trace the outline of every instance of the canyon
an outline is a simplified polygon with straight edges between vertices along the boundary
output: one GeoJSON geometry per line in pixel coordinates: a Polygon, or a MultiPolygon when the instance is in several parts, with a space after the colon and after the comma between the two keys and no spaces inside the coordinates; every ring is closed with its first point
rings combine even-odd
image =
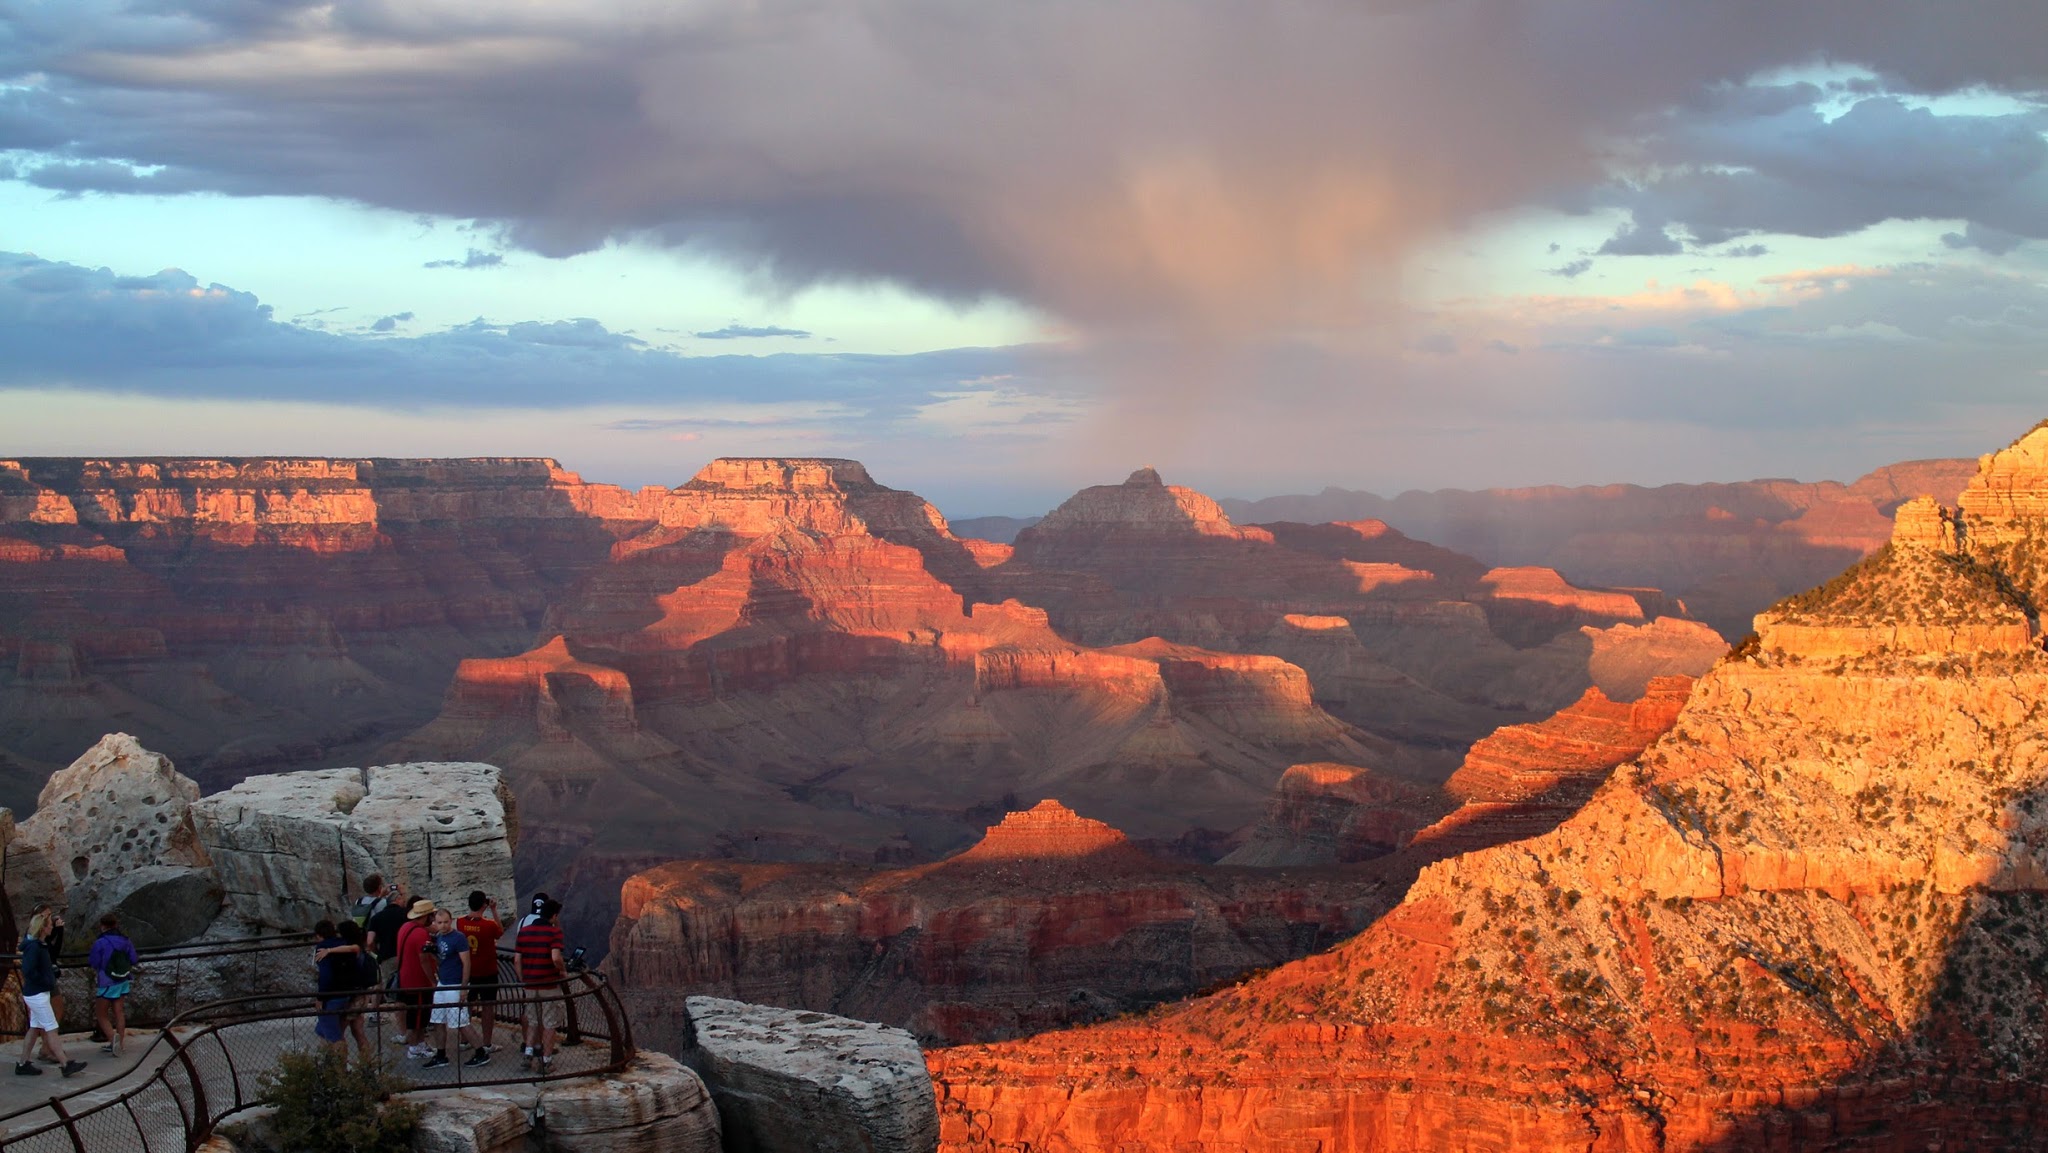
{"type": "Polygon", "coordinates": [[[625,878],[677,857],[910,864],[956,852],[1001,813],[1055,795],[1166,856],[1207,862],[1231,850],[1290,764],[1346,763],[1430,788],[1487,732],[1546,716],[1594,685],[1626,698],[1659,672],[1700,672],[1724,643],[1655,589],[1579,589],[1548,569],[1489,567],[1371,522],[1238,526],[1210,499],[1141,469],[1123,483],[1086,489],[1009,545],[958,537],[921,497],[879,484],[853,460],[736,458],[714,462],[683,486],[632,491],[587,482],[547,460],[276,459],[0,461],[0,799],[26,809],[46,775],[108,730],[132,731],[213,792],[257,771],[383,761],[475,760],[501,765],[527,819],[518,862],[519,885],[573,895],[566,924],[602,952],[625,878]]]}
{"type": "MultiPolygon", "coordinates": [[[[1665,731],[1546,832],[1426,864],[1397,906],[1352,940],[1217,992],[1112,1023],[927,1054],[940,1097],[943,1148],[1064,1150],[1482,1148],[1605,1150],[2036,1148],[2048,1108],[2040,1033],[2048,979],[2048,816],[2040,797],[2048,782],[2048,669],[2037,622],[2045,572],[2037,544],[2048,532],[2048,425],[1982,460],[1952,507],[1934,499],[1901,503],[1890,542],[1843,573],[1758,615],[1755,635],[1696,681],[1665,731]]],[[[1540,759],[1505,755],[1520,738],[1505,734],[1492,750],[1475,749],[1454,781],[1472,797],[1523,797],[1559,787],[1540,759]]],[[[1611,749],[1626,724],[1589,695],[1580,750],[1611,749]]],[[[1662,724],[1676,691],[1645,704],[1644,727],[1662,724]]]]}

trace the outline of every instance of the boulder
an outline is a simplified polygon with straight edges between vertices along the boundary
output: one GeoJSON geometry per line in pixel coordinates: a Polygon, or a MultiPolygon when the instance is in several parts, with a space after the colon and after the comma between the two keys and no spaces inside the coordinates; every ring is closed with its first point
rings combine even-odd
{"type": "Polygon", "coordinates": [[[412,1153],[525,1153],[532,1126],[525,1111],[506,1095],[485,1090],[465,1090],[415,1097],[423,1110],[411,1143],[412,1153]]]}
{"type": "MultiPolygon", "coordinates": [[[[19,915],[45,901],[67,906],[71,923],[88,929],[100,913],[120,909],[123,901],[105,896],[108,884],[136,873],[161,868],[188,875],[205,871],[210,861],[196,834],[191,808],[200,795],[197,783],[177,772],[170,759],[149,750],[127,733],[108,734],[69,766],[53,775],[40,793],[36,812],[17,827],[7,853],[6,891],[19,915]]],[[[162,926],[184,932],[165,944],[197,934],[212,916],[180,916],[162,926]]],[[[186,905],[203,900],[204,883],[187,880],[182,890],[186,905]]],[[[150,872],[159,881],[169,875],[150,872]]]]}
{"type": "Polygon", "coordinates": [[[192,806],[199,838],[218,870],[230,910],[247,921],[277,929],[298,930],[344,909],[368,873],[380,873],[410,893],[421,893],[453,908],[473,889],[483,889],[505,903],[512,897],[513,803],[497,767],[471,762],[431,762],[356,769],[317,770],[251,778],[192,806]]]}
{"type": "Polygon", "coordinates": [[[720,1153],[720,1117],[698,1075],[663,1054],[643,1052],[620,1075],[542,1084],[534,1110],[540,1124],[541,1148],[551,1153],[720,1153]]]}
{"type": "Polygon", "coordinates": [[[125,934],[140,948],[155,948],[189,941],[203,934],[221,911],[224,894],[216,871],[209,867],[151,865],[106,875],[95,873],[71,890],[69,917],[89,933],[96,932],[97,918],[106,913],[117,914],[125,934]]]}
{"type": "Polygon", "coordinates": [[[783,1009],[707,997],[692,997],[685,1003],[695,1040],[688,1059],[709,1085],[726,1132],[726,1148],[735,1153],[926,1153],[938,1147],[938,1124],[932,1085],[920,1048],[904,1030],[818,1013],[783,1009]]]}

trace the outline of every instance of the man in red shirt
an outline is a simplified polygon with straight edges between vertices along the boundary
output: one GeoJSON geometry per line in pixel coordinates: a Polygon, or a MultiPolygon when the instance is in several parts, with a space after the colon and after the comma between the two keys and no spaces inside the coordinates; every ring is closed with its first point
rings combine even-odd
{"type": "Polygon", "coordinates": [[[567,973],[563,955],[563,935],[556,921],[562,906],[558,901],[546,900],[537,912],[537,919],[519,929],[515,945],[519,959],[521,980],[528,998],[522,1068],[531,1069],[537,1060],[542,1073],[550,1072],[556,1047],[556,1026],[563,1016],[564,981],[567,973]]]}
{"type": "Polygon", "coordinates": [[[503,934],[495,901],[479,889],[470,893],[468,899],[469,913],[456,920],[456,928],[465,935],[471,956],[470,995],[478,1014],[483,1049],[489,1050],[493,1045],[495,1010],[499,989],[497,954],[499,941],[503,934]]]}
{"type": "Polygon", "coordinates": [[[435,983],[433,964],[428,960],[433,950],[432,939],[427,926],[436,908],[430,898],[416,897],[397,936],[397,957],[399,969],[399,1001],[403,1004],[408,1057],[430,1057],[435,1050],[424,1042],[429,1015],[429,1004],[435,983]]]}

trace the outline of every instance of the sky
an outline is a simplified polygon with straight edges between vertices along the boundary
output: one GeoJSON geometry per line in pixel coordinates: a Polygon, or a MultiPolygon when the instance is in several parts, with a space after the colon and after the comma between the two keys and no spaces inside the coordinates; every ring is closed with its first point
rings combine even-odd
{"type": "Polygon", "coordinates": [[[676,484],[715,455],[849,455],[956,516],[1032,513],[1146,463],[1213,494],[1797,477],[1847,479],[1889,460],[1989,452],[2048,414],[2048,7],[2035,0],[1819,0],[1645,5],[1636,0],[1138,0],[987,5],[901,0],[0,0],[0,455],[550,455],[595,481],[676,484]]]}

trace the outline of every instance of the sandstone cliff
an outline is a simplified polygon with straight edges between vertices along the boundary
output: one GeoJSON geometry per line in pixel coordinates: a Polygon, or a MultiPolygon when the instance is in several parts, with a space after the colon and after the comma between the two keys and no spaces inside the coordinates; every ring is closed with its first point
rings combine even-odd
{"type": "MultiPolygon", "coordinates": [[[[1916,509],[1891,546],[1841,580],[1765,614],[1765,638],[1701,678],[1671,729],[1552,832],[1427,867],[1396,910],[1349,943],[1218,994],[1125,1022],[1004,1045],[932,1053],[946,1147],[1108,1150],[1203,1148],[1858,1149],[2032,1149],[2048,1116],[2048,1067],[2036,1038],[2048,969],[2048,826],[2040,800],[2048,785],[2048,658],[2014,631],[2032,625],[2027,541],[2044,525],[2027,494],[2048,489],[2048,430],[1984,462],[1943,535],[1916,509]],[[1841,641],[1847,631],[1885,629],[1885,644],[1841,641]]],[[[1517,790],[1514,780],[1475,770],[1467,786],[1517,790]]]]}
{"type": "Polygon", "coordinates": [[[1329,944],[1361,926],[1393,899],[1376,873],[1222,868],[1169,862],[1146,855],[1113,828],[1048,800],[1025,812],[1008,814],[972,849],[939,863],[900,870],[701,861],[667,864],[627,880],[607,967],[627,996],[638,1036],[670,1050],[683,1043],[683,999],[697,992],[892,1023],[938,1043],[1003,1037],[1106,1016],[1194,991],[1329,944]]]}

